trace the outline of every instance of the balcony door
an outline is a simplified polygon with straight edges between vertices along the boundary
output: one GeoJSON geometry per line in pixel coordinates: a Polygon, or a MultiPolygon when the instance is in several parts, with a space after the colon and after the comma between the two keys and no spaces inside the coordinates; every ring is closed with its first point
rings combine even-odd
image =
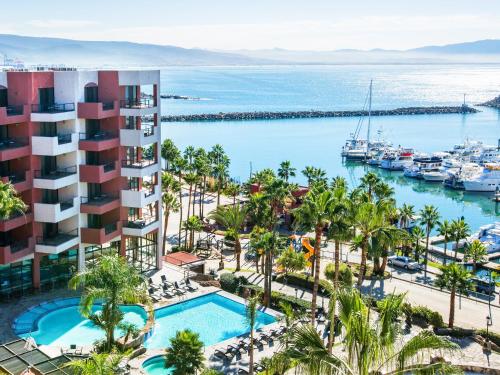
{"type": "Polygon", "coordinates": [[[58,190],[46,189],[42,189],[42,202],[46,204],[56,204],[59,202],[58,195],[58,190]]]}
{"type": "Polygon", "coordinates": [[[88,194],[88,198],[91,199],[97,198],[101,196],[102,194],[102,185],[98,183],[89,183],[87,184],[88,194]]]}
{"type": "Polygon", "coordinates": [[[56,223],[43,223],[43,237],[46,238],[52,238],[58,235],[58,224],[56,223]]]}
{"type": "Polygon", "coordinates": [[[53,106],[55,102],[54,95],[54,88],[52,87],[50,88],[39,88],[39,103],[42,110],[46,110],[53,106]]]}
{"type": "Polygon", "coordinates": [[[126,86],[125,89],[125,99],[129,102],[135,102],[137,99],[137,91],[136,86],[126,86]]]}
{"type": "Polygon", "coordinates": [[[7,89],[5,88],[0,88],[0,107],[7,107],[8,103],[7,89]]]}
{"type": "Polygon", "coordinates": [[[85,102],[88,103],[97,103],[98,101],[98,87],[96,86],[88,86],[90,87],[85,87],[84,90],[85,102]]]}
{"type": "Polygon", "coordinates": [[[57,171],[57,161],[55,156],[42,156],[41,159],[41,167],[42,175],[46,175],[51,173],[57,171]]]}
{"type": "Polygon", "coordinates": [[[95,119],[88,119],[85,121],[86,133],[88,138],[91,138],[98,134],[100,131],[100,121],[95,119]]]}
{"type": "Polygon", "coordinates": [[[0,139],[1,141],[6,140],[9,138],[8,126],[0,126],[0,139]]]}
{"type": "Polygon", "coordinates": [[[57,127],[55,122],[41,122],[40,125],[40,136],[49,137],[53,137],[57,136],[57,127]]]}

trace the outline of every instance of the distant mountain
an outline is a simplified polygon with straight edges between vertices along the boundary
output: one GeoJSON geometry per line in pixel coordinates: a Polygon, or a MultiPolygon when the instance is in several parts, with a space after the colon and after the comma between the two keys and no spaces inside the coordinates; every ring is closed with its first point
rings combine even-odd
{"type": "Polygon", "coordinates": [[[63,64],[80,67],[97,67],[168,66],[183,65],[187,66],[216,65],[237,65],[304,64],[389,64],[464,63],[500,63],[500,40],[485,40],[440,46],[429,46],[406,50],[386,50],[377,48],[368,51],[349,49],[326,51],[297,51],[278,48],[262,50],[214,51],[202,49],[189,49],[172,46],[110,41],[84,41],[56,38],[34,37],[0,34],[0,64],[2,55],[24,61],[27,65],[40,64],[63,64]]]}
{"type": "Polygon", "coordinates": [[[187,49],[179,47],[126,42],[100,41],[84,41],[56,38],[34,37],[0,34],[0,64],[2,60],[2,54],[12,58],[20,59],[27,64],[64,64],[74,66],[157,66],[180,65],[249,65],[268,64],[273,62],[262,59],[259,59],[227,52],[217,52],[200,49],[187,49]]]}

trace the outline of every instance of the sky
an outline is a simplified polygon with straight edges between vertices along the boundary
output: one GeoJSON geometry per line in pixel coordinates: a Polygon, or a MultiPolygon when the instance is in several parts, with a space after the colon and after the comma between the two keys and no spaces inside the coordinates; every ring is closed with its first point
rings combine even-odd
{"type": "Polygon", "coordinates": [[[254,0],[33,0],[0,0],[0,33],[34,36],[43,36],[90,40],[107,40],[128,41],[196,48],[227,50],[280,48],[298,50],[370,49],[374,48],[395,49],[406,49],[428,45],[439,45],[484,39],[500,39],[500,0],[254,0]]]}

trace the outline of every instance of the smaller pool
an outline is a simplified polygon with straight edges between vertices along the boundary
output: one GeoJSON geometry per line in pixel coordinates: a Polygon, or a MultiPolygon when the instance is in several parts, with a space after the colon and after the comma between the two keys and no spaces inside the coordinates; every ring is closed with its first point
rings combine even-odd
{"type": "Polygon", "coordinates": [[[157,356],[150,358],[143,363],[142,367],[147,374],[150,375],[167,375],[172,373],[173,372],[169,369],[165,368],[165,357],[163,356],[157,356]]]}
{"type": "MultiPolygon", "coordinates": [[[[51,345],[63,347],[69,346],[73,344],[81,346],[91,346],[95,341],[105,338],[104,332],[90,321],[82,316],[79,310],[79,299],[69,299],[50,301],[32,308],[28,310],[17,318],[14,324],[14,330],[18,336],[22,338],[33,337],[38,345],[51,345]]],[[[135,306],[121,306],[120,309],[124,314],[123,322],[135,324],[139,328],[143,328],[147,320],[147,313],[142,307],[134,305],[135,306]]],[[[100,308],[99,304],[93,307],[93,312],[98,312],[100,308]]],[[[114,332],[117,337],[123,334],[118,329],[114,332]]]]}

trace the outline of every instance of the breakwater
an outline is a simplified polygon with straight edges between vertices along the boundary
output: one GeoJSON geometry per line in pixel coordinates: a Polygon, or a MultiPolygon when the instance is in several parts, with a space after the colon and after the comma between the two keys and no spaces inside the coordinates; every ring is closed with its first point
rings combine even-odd
{"type": "Polygon", "coordinates": [[[500,109],[500,96],[497,96],[497,97],[491,100],[481,104],[478,105],[488,107],[500,109]]]}
{"type": "MultiPolygon", "coordinates": [[[[368,116],[368,111],[363,110],[353,111],[318,111],[313,110],[309,111],[294,111],[272,112],[265,111],[220,113],[206,114],[172,115],[160,117],[162,122],[190,122],[213,121],[232,121],[288,119],[315,118],[357,117],[368,116]]],[[[436,106],[432,107],[411,107],[383,110],[371,110],[371,116],[392,116],[415,115],[452,114],[458,114],[475,113],[479,111],[469,106],[436,106]]]]}

